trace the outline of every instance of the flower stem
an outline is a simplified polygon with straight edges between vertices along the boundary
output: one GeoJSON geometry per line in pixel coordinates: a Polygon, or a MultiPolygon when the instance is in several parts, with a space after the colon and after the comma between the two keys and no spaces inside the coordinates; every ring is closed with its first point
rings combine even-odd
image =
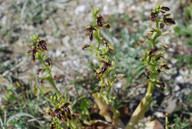
{"type": "Polygon", "coordinates": [[[49,66],[48,68],[43,59],[43,56],[42,55],[38,56],[41,58],[39,58],[42,63],[46,69],[47,73],[46,80],[48,80],[52,87],[58,95],[62,97],[63,99],[63,97],[60,92],[57,88],[52,77],[52,75],[50,71],[50,70],[49,66]]]}
{"type": "Polygon", "coordinates": [[[152,95],[154,87],[153,83],[150,81],[149,80],[147,92],[145,96],[141,101],[133,113],[130,120],[128,124],[127,124],[125,129],[132,129],[136,128],[133,126],[136,125],[139,121],[140,120],[144,118],[145,113],[149,108],[152,101],[152,95]]]}
{"type": "Polygon", "coordinates": [[[63,98],[63,97],[60,92],[57,88],[52,77],[51,76],[47,78],[47,79],[51,85],[54,89],[57,94],[63,98]]]}

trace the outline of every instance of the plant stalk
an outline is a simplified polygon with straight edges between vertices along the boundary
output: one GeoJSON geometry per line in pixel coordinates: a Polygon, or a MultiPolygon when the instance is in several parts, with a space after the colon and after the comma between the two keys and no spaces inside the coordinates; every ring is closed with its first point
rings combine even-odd
{"type": "Polygon", "coordinates": [[[154,86],[152,82],[150,81],[149,80],[147,91],[145,96],[141,101],[133,113],[130,119],[128,124],[127,124],[125,129],[132,129],[136,128],[134,127],[139,121],[139,120],[143,119],[146,112],[149,108],[152,101],[152,97],[154,86]]]}
{"type": "Polygon", "coordinates": [[[107,112],[108,108],[106,104],[104,104],[100,94],[99,93],[95,93],[91,95],[95,98],[94,99],[98,106],[100,110],[99,114],[105,118],[107,122],[112,122],[112,120],[109,113],[107,112]]]}
{"type": "MultiPolygon", "coordinates": [[[[52,77],[51,73],[49,68],[46,68],[47,74],[49,76],[46,76],[46,80],[48,80],[52,87],[59,96],[63,97],[60,92],[57,88],[52,77]]],[[[47,66],[42,58],[42,56],[40,56],[40,60],[44,66],[44,67],[48,67],[47,66]]]]}

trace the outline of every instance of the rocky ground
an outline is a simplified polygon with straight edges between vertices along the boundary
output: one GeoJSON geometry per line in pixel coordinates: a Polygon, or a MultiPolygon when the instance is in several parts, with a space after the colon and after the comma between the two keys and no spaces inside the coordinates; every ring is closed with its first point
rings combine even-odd
{"type": "MultiPolygon", "coordinates": [[[[4,26],[6,30],[2,36],[1,41],[2,44],[9,47],[14,54],[9,55],[11,59],[16,59],[18,64],[20,61],[26,61],[20,67],[20,72],[17,76],[21,79],[25,79],[29,78],[26,73],[35,74],[37,68],[34,64],[30,62],[30,56],[25,60],[26,56],[24,56],[29,49],[31,45],[29,42],[30,36],[36,33],[40,35],[41,38],[47,40],[49,51],[47,54],[52,59],[55,64],[53,68],[53,72],[56,73],[65,74],[67,79],[71,80],[77,72],[84,73],[86,74],[88,70],[89,53],[82,51],[83,44],[90,43],[87,37],[85,32],[83,32],[83,28],[93,21],[91,11],[95,7],[101,7],[101,14],[106,17],[115,14],[121,14],[128,13],[132,18],[133,16],[133,21],[139,21],[139,24],[142,24],[141,18],[137,12],[143,12],[144,16],[149,16],[151,10],[154,6],[156,2],[150,1],[140,1],[122,0],[118,1],[108,0],[104,1],[100,0],[89,0],[91,1],[83,0],[79,1],[75,0],[60,0],[48,2],[46,0],[42,0],[39,5],[30,1],[26,2],[21,0],[17,0],[13,2],[9,1],[2,1],[0,9],[1,9],[1,18],[2,32],[4,26]],[[33,13],[33,7],[37,7],[39,6],[39,14],[35,14],[35,10],[33,13]],[[31,19],[39,17],[41,21],[37,23],[31,19]],[[30,68],[34,67],[32,72],[30,68]],[[30,9],[27,8],[29,5],[30,9]]],[[[166,5],[169,5],[173,8],[172,11],[176,9],[178,2],[171,0],[163,3],[166,5]]],[[[168,39],[165,41],[168,42],[168,39]]]]}
{"type": "MultiPolygon", "coordinates": [[[[9,76],[13,76],[23,81],[28,84],[36,73],[36,71],[39,67],[39,63],[32,63],[30,57],[27,53],[31,45],[30,36],[34,34],[39,34],[40,38],[46,40],[48,45],[48,50],[47,55],[53,60],[53,66],[52,70],[53,74],[60,74],[64,75],[64,83],[58,84],[61,88],[64,85],[71,85],[71,80],[80,78],[79,73],[85,76],[90,72],[89,63],[91,60],[95,63],[95,57],[88,52],[81,49],[84,44],[95,44],[96,41],[90,42],[87,35],[83,30],[87,25],[91,23],[93,19],[92,17],[91,10],[95,7],[101,7],[101,14],[108,20],[111,15],[123,15],[127,13],[131,17],[133,22],[138,22],[135,25],[143,26],[143,24],[149,17],[151,9],[155,6],[154,0],[57,0],[53,1],[45,0],[37,1],[27,0],[0,0],[0,37],[1,47],[5,50],[5,54],[1,61],[2,64],[11,63],[10,67],[0,72],[3,77],[9,76]],[[146,20],[142,21],[144,16],[146,20]]],[[[180,50],[186,49],[180,40],[172,40],[172,48],[169,49],[170,54],[166,56],[170,63],[172,76],[168,75],[164,77],[167,82],[171,78],[175,80],[169,87],[173,88],[172,92],[167,94],[161,104],[162,109],[170,113],[177,111],[177,108],[183,107],[182,102],[184,98],[181,97],[191,93],[192,79],[192,70],[185,67],[179,69],[175,67],[178,61],[174,54],[180,50]],[[177,105],[182,105],[181,107],[177,105]],[[172,96],[168,95],[172,94],[172,96]]],[[[180,1],[176,0],[168,0],[163,2],[163,4],[171,8],[173,14],[177,13],[180,1]]],[[[170,42],[170,38],[174,38],[173,33],[160,40],[167,44],[170,42]]],[[[159,111],[153,112],[159,117],[163,116],[159,111]]],[[[108,31],[112,32],[113,28],[108,31]]]]}

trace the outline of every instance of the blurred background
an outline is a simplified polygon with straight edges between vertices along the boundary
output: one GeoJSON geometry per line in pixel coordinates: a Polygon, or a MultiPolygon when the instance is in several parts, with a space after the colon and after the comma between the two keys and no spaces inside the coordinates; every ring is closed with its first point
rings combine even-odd
{"type": "MultiPolygon", "coordinates": [[[[115,66],[118,73],[122,73],[126,75],[124,79],[115,81],[113,95],[118,97],[114,103],[121,113],[121,119],[125,125],[128,121],[130,116],[143,96],[147,85],[146,77],[142,76],[145,71],[139,59],[142,55],[146,46],[137,47],[137,43],[146,35],[146,30],[151,26],[145,22],[150,20],[150,13],[154,8],[156,3],[152,0],[57,0],[0,0],[0,122],[1,128],[5,127],[10,128],[32,128],[49,128],[50,119],[42,115],[43,109],[51,105],[43,99],[53,93],[48,83],[39,84],[36,80],[37,77],[36,72],[40,66],[40,62],[36,61],[34,64],[31,60],[31,56],[26,52],[32,47],[32,41],[30,37],[34,34],[38,34],[41,39],[47,41],[48,52],[45,54],[52,59],[53,65],[52,72],[57,78],[56,83],[58,87],[64,94],[69,87],[69,99],[73,102],[72,105],[75,111],[86,115],[91,112],[91,107],[92,101],[87,101],[88,96],[84,94],[95,91],[98,84],[98,81],[94,73],[94,68],[98,63],[95,57],[91,55],[88,51],[83,51],[81,47],[85,44],[96,44],[96,41],[90,42],[88,36],[83,30],[87,25],[92,23],[93,19],[91,11],[94,7],[99,7],[101,15],[104,17],[104,21],[109,23],[112,27],[108,30],[102,29],[103,36],[114,46],[115,66]],[[45,94],[41,95],[37,91],[38,86],[45,94]],[[83,107],[82,103],[87,103],[87,108],[83,107]]],[[[192,46],[192,0],[163,0],[162,5],[171,8],[171,17],[175,19],[177,25],[171,26],[166,26],[164,30],[170,30],[170,33],[158,40],[170,47],[165,57],[168,61],[168,65],[171,69],[165,72],[161,79],[166,84],[164,90],[155,89],[153,105],[150,110],[146,115],[146,118],[157,119],[164,125],[164,117],[162,112],[169,112],[169,122],[171,127],[176,129],[187,128],[192,128],[192,46]]]]}

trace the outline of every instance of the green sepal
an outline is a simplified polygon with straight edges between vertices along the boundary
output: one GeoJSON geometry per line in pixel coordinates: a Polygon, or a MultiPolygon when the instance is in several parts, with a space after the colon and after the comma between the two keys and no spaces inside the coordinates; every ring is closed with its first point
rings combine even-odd
{"type": "Polygon", "coordinates": [[[35,34],[31,37],[32,39],[35,43],[39,42],[39,38],[37,34],[35,34]]]}

